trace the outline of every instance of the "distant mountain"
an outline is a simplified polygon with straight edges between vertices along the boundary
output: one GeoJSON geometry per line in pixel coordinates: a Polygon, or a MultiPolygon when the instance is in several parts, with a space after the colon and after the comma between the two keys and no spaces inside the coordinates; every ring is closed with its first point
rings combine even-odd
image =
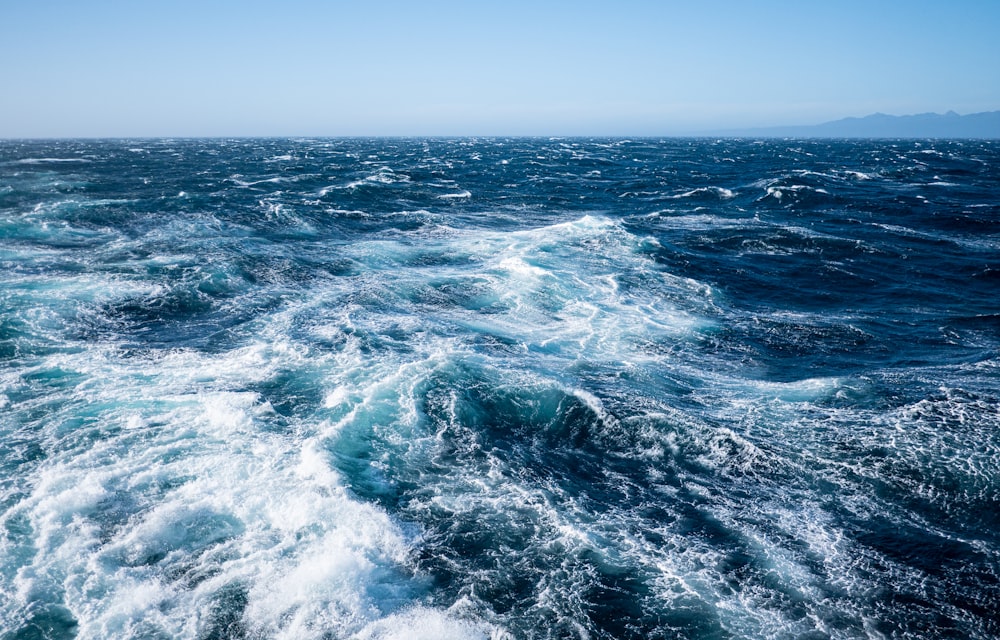
{"type": "Polygon", "coordinates": [[[961,138],[1000,139],[1000,111],[985,112],[963,115],[950,111],[944,114],[930,113],[896,116],[879,113],[860,118],[851,117],[816,125],[757,128],[714,132],[713,135],[748,137],[856,138],[961,138]]]}

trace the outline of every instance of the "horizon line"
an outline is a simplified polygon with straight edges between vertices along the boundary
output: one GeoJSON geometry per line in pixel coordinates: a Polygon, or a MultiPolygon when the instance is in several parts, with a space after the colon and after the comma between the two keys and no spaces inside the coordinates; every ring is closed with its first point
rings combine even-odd
{"type": "Polygon", "coordinates": [[[776,139],[791,138],[832,139],[1000,139],[1000,136],[947,136],[933,135],[927,136],[831,135],[820,133],[808,134],[806,130],[841,122],[863,120],[875,117],[886,117],[894,119],[903,119],[927,116],[936,116],[942,118],[963,118],[991,114],[1000,114],[1000,109],[961,114],[949,109],[943,113],[931,111],[898,115],[878,111],[862,116],[848,116],[811,124],[791,124],[740,126],[672,133],[502,133],[426,133],[420,134],[372,133],[262,134],[218,134],[82,135],[0,136],[0,141],[105,140],[160,140],[171,139],[194,140],[251,139],[464,139],[473,138],[653,138],[691,139],[712,138],[757,138],[776,139]],[[782,133],[777,130],[802,130],[802,135],[782,133]]]}
{"type": "Polygon", "coordinates": [[[684,140],[833,140],[855,141],[860,140],[965,140],[998,141],[1000,136],[944,136],[938,135],[916,136],[825,135],[807,134],[797,135],[781,134],[694,133],[688,134],[639,134],[635,135],[619,134],[330,134],[308,135],[297,134],[285,135],[154,135],[132,136],[56,136],[0,137],[0,143],[21,142],[64,142],[79,141],[83,142],[158,141],[294,140],[455,140],[482,139],[511,139],[536,140],[581,139],[648,140],[661,139],[684,140]]]}

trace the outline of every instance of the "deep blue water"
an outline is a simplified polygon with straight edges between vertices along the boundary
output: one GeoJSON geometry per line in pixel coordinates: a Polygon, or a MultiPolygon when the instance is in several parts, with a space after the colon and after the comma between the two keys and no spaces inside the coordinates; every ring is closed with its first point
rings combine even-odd
{"type": "Polygon", "coordinates": [[[542,139],[0,141],[0,638],[714,638],[992,638],[1000,631],[1000,142],[542,139]]]}

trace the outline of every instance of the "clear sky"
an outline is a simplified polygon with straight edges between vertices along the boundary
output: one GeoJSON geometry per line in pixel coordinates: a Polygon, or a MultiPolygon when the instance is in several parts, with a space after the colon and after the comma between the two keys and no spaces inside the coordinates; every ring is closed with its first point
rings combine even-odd
{"type": "Polygon", "coordinates": [[[0,0],[0,137],[360,135],[670,135],[733,127],[806,124],[879,111],[896,114],[954,110],[963,113],[1000,109],[1000,0],[847,0],[553,1],[539,0],[406,2],[153,0],[0,0]]]}

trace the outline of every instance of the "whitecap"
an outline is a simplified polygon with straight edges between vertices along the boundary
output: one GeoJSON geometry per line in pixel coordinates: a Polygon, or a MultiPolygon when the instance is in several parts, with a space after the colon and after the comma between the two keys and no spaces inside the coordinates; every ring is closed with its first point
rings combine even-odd
{"type": "Polygon", "coordinates": [[[14,161],[17,164],[24,164],[28,165],[52,163],[92,163],[93,160],[86,158],[81,158],[75,157],[71,158],[49,157],[43,157],[39,158],[27,158],[14,161]]]}
{"type": "Polygon", "coordinates": [[[858,180],[865,181],[874,179],[879,176],[877,174],[851,170],[843,172],[847,175],[858,180]]]}
{"type": "Polygon", "coordinates": [[[440,199],[462,199],[469,198],[473,195],[468,190],[464,190],[458,193],[443,194],[436,197],[440,199]]]}
{"type": "Polygon", "coordinates": [[[722,199],[731,199],[735,197],[735,193],[731,190],[726,188],[725,187],[701,187],[667,197],[671,199],[678,199],[687,198],[709,194],[714,195],[722,199]]]}

